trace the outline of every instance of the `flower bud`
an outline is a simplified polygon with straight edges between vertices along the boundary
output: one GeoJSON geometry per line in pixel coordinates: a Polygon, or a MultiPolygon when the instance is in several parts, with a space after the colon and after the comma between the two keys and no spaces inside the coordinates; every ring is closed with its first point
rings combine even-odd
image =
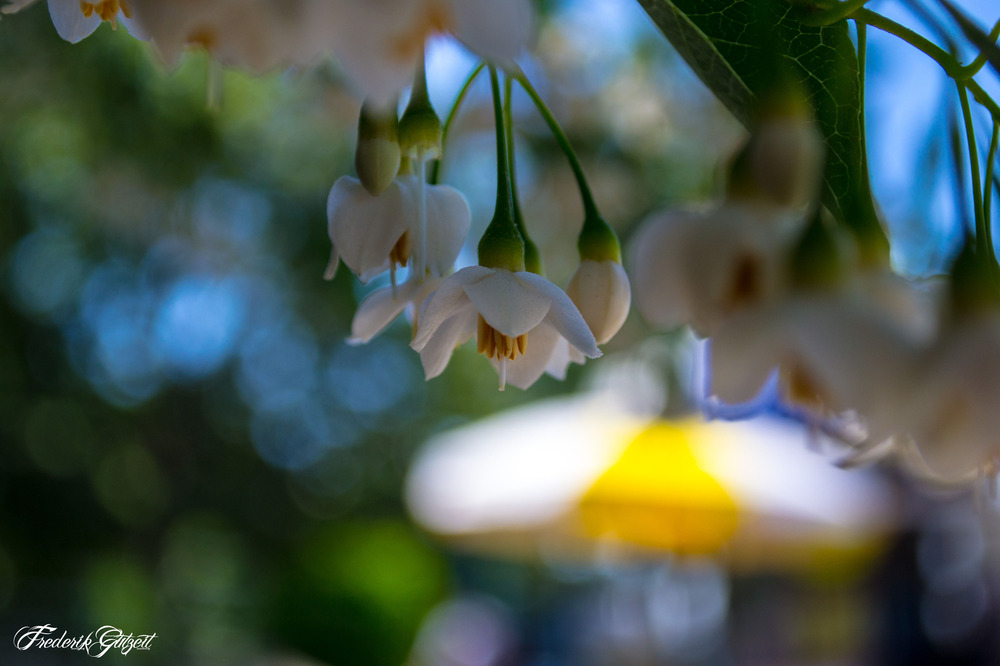
{"type": "Polygon", "coordinates": [[[596,261],[588,259],[583,259],[565,291],[578,308],[594,336],[598,344],[603,344],[612,338],[622,326],[629,311],[631,300],[631,290],[629,280],[623,268],[618,262],[611,260],[596,261]]]}
{"type": "Polygon", "coordinates": [[[404,156],[417,160],[421,154],[426,158],[435,158],[440,156],[443,130],[441,122],[431,104],[427,92],[425,67],[421,59],[416,75],[409,103],[400,121],[399,128],[400,145],[404,156]]]}
{"type": "Polygon", "coordinates": [[[796,90],[786,90],[771,96],[763,102],[757,123],[748,141],[731,166],[729,194],[738,198],[753,199],[788,208],[802,208],[816,199],[821,180],[824,155],[823,139],[817,127],[808,104],[796,90]]]}
{"type": "Polygon", "coordinates": [[[374,108],[366,102],[362,107],[358,127],[358,138],[355,155],[355,167],[360,181],[367,191],[374,196],[380,195],[391,183],[399,170],[401,158],[400,146],[398,140],[398,123],[394,105],[384,109],[374,108]]]}

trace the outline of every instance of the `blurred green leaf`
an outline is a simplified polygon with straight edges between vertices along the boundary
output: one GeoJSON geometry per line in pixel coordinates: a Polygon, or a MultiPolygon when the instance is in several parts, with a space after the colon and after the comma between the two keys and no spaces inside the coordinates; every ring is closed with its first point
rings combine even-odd
{"type": "Polygon", "coordinates": [[[828,146],[823,202],[839,220],[844,221],[866,242],[884,243],[867,181],[862,130],[858,60],[844,20],[828,26],[816,27],[803,24],[793,4],[784,0],[638,0],[643,8],[692,69],[739,121],[748,127],[753,123],[757,98],[775,83],[775,76],[792,76],[804,87],[828,146]]]}

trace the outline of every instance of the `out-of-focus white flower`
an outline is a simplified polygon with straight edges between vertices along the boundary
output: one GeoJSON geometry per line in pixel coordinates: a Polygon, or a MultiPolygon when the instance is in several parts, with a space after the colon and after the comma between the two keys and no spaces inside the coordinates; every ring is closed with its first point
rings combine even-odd
{"type": "Polygon", "coordinates": [[[533,14],[529,0],[351,0],[339,3],[335,11],[343,29],[329,43],[359,96],[383,104],[411,82],[417,62],[422,57],[426,39],[435,34],[452,34],[479,56],[502,65],[512,61],[526,45],[531,33],[533,14]]]}
{"type": "Polygon", "coordinates": [[[756,195],[765,198],[776,205],[792,209],[805,207],[815,200],[821,183],[822,161],[825,153],[823,138],[811,117],[803,116],[782,116],[765,119],[756,128],[748,146],[749,167],[755,181],[756,195]]]}
{"type": "Polygon", "coordinates": [[[901,419],[907,426],[916,448],[932,475],[946,481],[969,480],[986,468],[995,468],[1000,452],[1000,409],[997,402],[1000,388],[1000,313],[984,312],[955,321],[929,350],[921,365],[922,371],[914,377],[900,403],[905,415],[901,419]]]}
{"type": "MultiPolygon", "coordinates": [[[[330,280],[335,273],[338,260],[342,260],[364,283],[386,270],[405,265],[411,256],[415,236],[419,233],[419,213],[417,205],[420,183],[415,175],[398,176],[380,196],[372,196],[356,178],[345,176],[337,180],[330,192],[327,203],[328,231],[333,247],[325,277],[330,280]]],[[[426,218],[427,252],[426,267],[432,275],[441,276],[450,270],[463,244],[470,225],[471,215],[464,195],[447,185],[426,185],[426,218]]]]}
{"type": "Polygon", "coordinates": [[[783,399],[824,416],[854,411],[862,417],[870,440],[880,441],[894,434],[899,425],[900,415],[898,397],[912,378],[924,339],[922,331],[916,331],[895,316],[891,306],[883,305],[855,285],[854,289],[844,289],[823,293],[798,293],[770,306],[738,313],[724,323],[712,338],[712,392],[722,400],[733,403],[748,402],[758,394],[773,371],[777,368],[783,399]]]}
{"type": "Polygon", "coordinates": [[[632,267],[637,305],[644,318],[663,329],[688,324],[701,336],[708,336],[725,318],[743,307],[764,303],[782,293],[785,287],[786,268],[783,262],[796,231],[803,225],[801,217],[739,201],[731,201],[710,210],[674,210],[654,216],[644,224],[632,242],[632,267]]]}
{"type": "Polygon", "coordinates": [[[594,337],[579,311],[564,291],[545,278],[532,273],[473,266],[461,270],[445,279],[437,291],[427,299],[419,316],[417,332],[411,345],[420,355],[428,379],[438,376],[447,365],[456,346],[476,335],[478,351],[490,358],[499,373],[501,391],[508,382],[522,389],[530,387],[545,371],[560,340],[565,339],[570,346],[592,359],[601,355],[594,337]]]}
{"type": "Polygon", "coordinates": [[[418,325],[417,313],[425,299],[437,289],[442,282],[442,278],[431,278],[421,282],[411,278],[398,287],[389,286],[375,290],[360,303],[352,321],[351,337],[347,341],[352,344],[367,343],[384,329],[406,309],[412,318],[414,333],[418,325]]]}
{"type": "Polygon", "coordinates": [[[130,0],[134,6],[136,15],[163,59],[169,64],[175,63],[184,49],[190,46],[203,46],[221,63],[260,72],[279,67],[315,61],[336,37],[338,23],[330,12],[344,4],[338,0],[169,0],[130,0]]]}
{"type": "MultiPolygon", "coordinates": [[[[132,21],[133,15],[130,0],[48,0],[47,5],[53,24],[61,38],[71,43],[76,43],[90,35],[105,21],[109,22],[116,30],[120,21],[134,37],[144,38],[145,32],[132,21]]],[[[17,12],[34,3],[37,0],[18,0],[5,4],[0,10],[8,14],[17,12]]]]}
{"type": "Polygon", "coordinates": [[[628,277],[620,263],[613,260],[596,261],[588,259],[583,259],[567,286],[566,292],[577,307],[593,333],[598,344],[603,344],[610,340],[620,329],[628,314],[631,302],[631,290],[628,277]]]}

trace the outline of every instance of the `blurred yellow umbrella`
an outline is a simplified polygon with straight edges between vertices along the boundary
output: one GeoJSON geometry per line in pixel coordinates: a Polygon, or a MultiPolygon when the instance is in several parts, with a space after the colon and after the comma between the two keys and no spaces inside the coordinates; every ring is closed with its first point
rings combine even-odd
{"type": "Polygon", "coordinates": [[[840,470],[804,446],[804,427],[770,418],[739,422],[669,421],[630,416],[600,394],[540,402],[438,435],[428,442],[409,473],[406,501],[416,520],[430,531],[460,546],[500,554],[564,559],[613,554],[628,557],[659,555],[663,552],[698,555],[720,554],[736,567],[811,565],[870,553],[894,527],[896,519],[891,488],[871,470],[840,470]]]}

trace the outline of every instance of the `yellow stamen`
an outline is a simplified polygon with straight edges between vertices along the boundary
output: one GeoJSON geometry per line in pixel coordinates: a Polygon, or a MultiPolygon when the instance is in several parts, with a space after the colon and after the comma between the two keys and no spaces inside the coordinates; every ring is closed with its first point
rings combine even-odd
{"type": "Polygon", "coordinates": [[[113,30],[118,28],[118,15],[120,11],[127,18],[132,18],[132,12],[129,4],[129,0],[99,0],[97,3],[81,0],[80,5],[80,10],[84,17],[89,18],[96,13],[103,21],[111,22],[113,30]]]}
{"type": "Polygon", "coordinates": [[[480,314],[477,324],[477,352],[495,360],[515,360],[526,353],[527,345],[527,338],[526,334],[514,337],[505,335],[495,329],[486,322],[480,314]]]}
{"type": "Polygon", "coordinates": [[[390,262],[393,266],[397,265],[401,267],[406,265],[412,254],[412,242],[409,231],[405,231],[390,251],[389,256],[390,262]]]}

